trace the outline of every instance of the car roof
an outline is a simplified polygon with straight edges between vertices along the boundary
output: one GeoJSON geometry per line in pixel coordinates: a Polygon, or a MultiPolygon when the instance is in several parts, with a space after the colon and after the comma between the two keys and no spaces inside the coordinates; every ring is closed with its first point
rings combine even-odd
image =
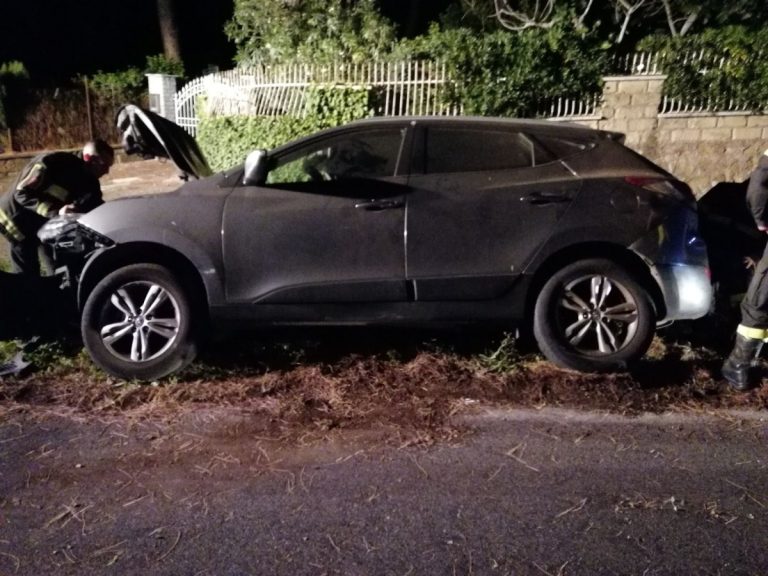
{"type": "Polygon", "coordinates": [[[471,116],[404,116],[402,117],[374,117],[361,119],[351,122],[346,126],[369,126],[411,124],[473,126],[488,128],[495,127],[525,131],[548,132],[553,134],[587,136],[606,137],[619,136],[619,134],[595,129],[577,123],[536,119],[528,119],[497,117],[471,116]]]}
{"type": "Polygon", "coordinates": [[[366,127],[374,128],[399,127],[410,125],[445,126],[512,129],[520,131],[528,131],[566,138],[570,137],[582,139],[591,139],[595,140],[605,138],[622,142],[623,134],[599,130],[569,122],[554,122],[546,120],[504,118],[499,117],[463,116],[400,116],[398,117],[373,117],[356,120],[337,127],[326,129],[292,141],[273,149],[277,151],[323,136],[366,127]]]}

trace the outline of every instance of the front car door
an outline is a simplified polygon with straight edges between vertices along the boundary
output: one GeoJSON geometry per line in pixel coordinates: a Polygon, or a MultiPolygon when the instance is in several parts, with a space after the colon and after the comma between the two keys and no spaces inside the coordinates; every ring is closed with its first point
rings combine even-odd
{"type": "Polygon", "coordinates": [[[419,130],[414,149],[414,161],[409,181],[412,191],[408,198],[407,217],[407,277],[413,285],[415,298],[420,301],[453,301],[482,300],[500,297],[509,290],[532,257],[550,236],[579,190],[580,181],[534,139],[515,129],[501,126],[448,123],[428,123],[419,130]]]}
{"type": "Polygon", "coordinates": [[[226,294],[228,303],[292,304],[313,303],[395,302],[406,300],[405,276],[404,213],[407,179],[401,159],[408,134],[407,128],[399,126],[368,127],[333,132],[280,151],[270,159],[270,169],[264,186],[240,186],[229,196],[225,208],[223,226],[223,251],[226,274],[226,294]]]}

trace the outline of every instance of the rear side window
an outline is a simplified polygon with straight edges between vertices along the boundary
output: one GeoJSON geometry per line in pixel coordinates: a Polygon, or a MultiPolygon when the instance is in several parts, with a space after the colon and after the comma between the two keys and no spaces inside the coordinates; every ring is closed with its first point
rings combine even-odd
{"type": "Polygon", "coordinates": [[[514,131],[463,128],[453,127],[429,127],[426,133],[425,162],[425,173],[439,173],[485,171],[503,170],[529,167],[547,162],[552,159],[549,154],[525,135],[514,131]]]}

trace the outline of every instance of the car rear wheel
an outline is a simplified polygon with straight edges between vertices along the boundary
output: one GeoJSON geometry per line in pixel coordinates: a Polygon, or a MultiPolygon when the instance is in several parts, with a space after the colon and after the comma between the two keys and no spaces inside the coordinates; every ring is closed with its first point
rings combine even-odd
{"type": "Polygon", "coordinates": [[[576,262],[561,269],[544,284],[536,302],[534,316],[534,335],[541,350],[548,359],[562,367],[584,371],[598,372],[624,370],[629,363],[640,358],[647,350],[653,337],[656,319],[654,308],[646,291],[635,279],[616,263],[603,259],[589,259],[576,262]]]}
{"type": "Polygon", "coordinates": [[[85,346],[95,363],[111,374],[124,379],[153,380],[165,376],[186,366],[196,356],[196,345],[193,335],[190,300],[170,271],[161,266],[153,264],[135,264],[118,269],[100,281],[87,298],[82,314],[82,334],[85,346]]]}

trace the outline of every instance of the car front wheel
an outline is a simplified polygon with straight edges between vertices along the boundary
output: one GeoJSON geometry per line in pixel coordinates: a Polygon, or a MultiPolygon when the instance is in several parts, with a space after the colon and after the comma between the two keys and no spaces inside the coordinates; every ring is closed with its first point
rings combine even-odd
{"type": "Polygon", "coordinates": [[[82,334],[85,346],[95,363],[112,375],[125,379],[154,380],[181,369],[194,359],[197,350],[193,336],[190,300],[170,271],[161,266],[153,264],[134,264],[116,270],[100,281],[87,298],[82,314],[82,334]]]}
{"type": "Polygon", "coordinates": [[[640,358],[647,350],[653,337],[655,325],[655,311],[646,290],[629,274],[613,261],[602,259],[589,259],[575,262],[561,269],[544,284],[536,302],[534,316],[534,335],[541,350],[548,359],[561,367],[590,372],[625,370],[629,363],[640,358]]]}

